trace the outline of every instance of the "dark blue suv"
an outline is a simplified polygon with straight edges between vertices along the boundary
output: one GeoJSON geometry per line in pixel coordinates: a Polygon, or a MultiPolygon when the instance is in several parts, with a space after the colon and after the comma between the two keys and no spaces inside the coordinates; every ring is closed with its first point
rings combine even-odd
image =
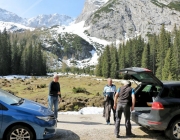
{"type": "Polygon", "coordinates": [[[56,132],[57,121],[56,120],[54,116],[54,113],[52,112],[42,105],[32,101],[21,98],[18,97],[11,94],[0,89],[0,139],[7,140],[29,140],[44,139],[48,139],[54,136],[56,132]]]}
{"type": "Polygon", "coordinates": [[[180,140],[180,81],[169,81],[163,82],[158,79],[150,70],[143,68],[133,67],[131,68],[126,68],[122,70],[119,72],[124,73],[130,76],[129,78],[136,80],[137,86],[135,89],[135,94],[136,100],[135,109],[136,110],[131,113],[131,120],[142,126],[152,130],[156,130],[165,131],[165,133],[170,139],[175,140],[180,140]]]}

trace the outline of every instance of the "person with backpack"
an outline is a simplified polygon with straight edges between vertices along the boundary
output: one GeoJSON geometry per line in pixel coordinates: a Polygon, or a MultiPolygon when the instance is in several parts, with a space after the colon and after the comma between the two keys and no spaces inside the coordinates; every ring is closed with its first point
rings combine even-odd
{"type": "Polygon", "coordinates": [[[113,83],[112,85],[112,79],[110,78],[108,78],[107,82],[109,83],[104,87],[103,94],[105,98],[104,107],[103,115],[106,119],[107,126],[108,125],[110,125],[110,121],[111,111],[112,108],[113,112],[114,121],[115,123],[115,111],[113,107],[114,103],[114,96],[116,92],[116,87],[113,83]]]}
{"type": "Polygon", "coordinates": [[[129,81],[125,81],[124,86],[123,86],[117,90],[114,101],[114,109],[116,109],[116,116],[115,133],[115,137],[118,138],[121,136],[119,135],[120,129],[120,124],[122,113],[124,112],[125,119],[126,135],[128,137],[134,137],[136,136],[132,133],[131,129],[130,114],[131,114],[130,110],[132,111],[134,110],[135,102],[135,95],[134,90],[135,89],[131,88],[131,82],[129,81]],[[118,104],[117,102],[118,96],[119,97],[118,104]]]}

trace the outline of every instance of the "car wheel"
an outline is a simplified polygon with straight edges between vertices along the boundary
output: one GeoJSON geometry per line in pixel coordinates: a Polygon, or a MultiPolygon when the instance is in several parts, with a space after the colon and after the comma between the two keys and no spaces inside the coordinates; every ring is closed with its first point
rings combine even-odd
{"type": "Polygon", "coordinates": [[[28,127],[20,125],[18,125],[13,127],[9,130],[11,131],[8,131],[7,135],[6,140],[34,140],[34,136],[33,133],[28,127]]]}
{"type": "Polygon", "coordinates": [[[172,125],[170,129],[171,131],[170,132],[170,136],[172,140],[180,140],[180,120],[176,120],[172,125]]]}

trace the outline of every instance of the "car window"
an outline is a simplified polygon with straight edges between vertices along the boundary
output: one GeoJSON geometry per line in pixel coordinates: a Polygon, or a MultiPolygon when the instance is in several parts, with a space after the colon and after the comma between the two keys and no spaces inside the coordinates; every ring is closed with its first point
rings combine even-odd
{"type": "Polygon", "coordinates": [[[143,89],[142,91],[145,92],[149,92],[152,86],[153,85],[146,85],[143,89]]]}
{"type": "Polygon", "coordinates": [[[133,74],[134,77],[140,81],[146,79],[154,80],[151,78],[153,77],[151,77],[146,73],[140,73],[136,74],[133,74]]]}
{"type": "Polygon", "coordinates": [[[168,87],[170,88],[166,87],[164,89],[161,97],[165,97],[174,98],[180,98],[180,86],[171,86],[173,87],[168,87]]]}
{"type": "Polygon", "coordinates": [[[20,98],[13,95],[7,92],[0,89],[0,100],[5,103],[10,105],[16,103],[18,103],[20,99],[20,98]]]}

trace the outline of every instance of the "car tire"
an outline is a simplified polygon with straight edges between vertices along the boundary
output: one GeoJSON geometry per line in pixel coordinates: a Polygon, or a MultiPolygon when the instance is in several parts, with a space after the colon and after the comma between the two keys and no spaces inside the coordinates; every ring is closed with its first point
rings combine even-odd
{"type": "Polygon", "coordinates": [[[180,140],[180,119],[179,119],[175,121],[174,121],[171,126],[170,129],[170,139],[173,140],[180,140]]]}
{"type": "Polygon", "coordinates": [[[15,125],[17,126],[13,126],[8,132],[6,136],[6,140],[16,139],[17,140],[22,140],[20,139],[29,140],[34,140],[35,137],[34,136],[32,130],[25,126],[19,125],[15,125]]]}

